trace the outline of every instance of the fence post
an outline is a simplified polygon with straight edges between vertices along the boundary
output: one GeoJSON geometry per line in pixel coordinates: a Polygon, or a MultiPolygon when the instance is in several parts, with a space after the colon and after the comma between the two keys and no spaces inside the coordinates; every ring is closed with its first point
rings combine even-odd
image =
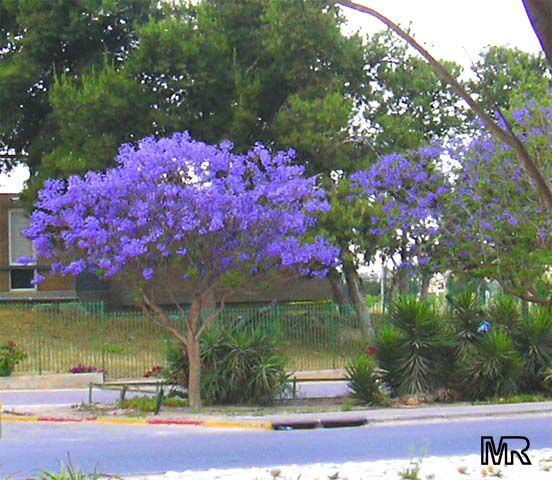
{"type": "Polygon", "coordinates": [[[328,304],[329,323],[330,341],[330,347],[332,351],[332,368],[336,369],[336,353],[337,355],[336,348],[335,336],[336,334],[335,329],[335,325],[333,312],[334,310],[334,306],[331,300],[328,304]]]}
{"type": "Polygon", "coordinates": [[[35,336],[37,344],[38,364],[38,371],[39,375],[42,375],[42,347],[40,327],[39,310],[41,308],[40,304],[32,307],[33,311],[35,336]]]}
{"type": "Polygon", "coordinates": [[[280,305],[276,304],[274,308],[275,310],[277,332],[279,339],[280,342],[283,342],[284,338],[284,331],[281,312],[280,305]]]}
{"type": "Polygon", "coordinates": [[[105,350],[107,340],[106,337],[105,319],[104,312],[104,301],[99,301],[96,306],[99,316],[100,321],[101,343],[101,368],[105,373],[106,369],[105,358],[106,348],[105,350]]]}

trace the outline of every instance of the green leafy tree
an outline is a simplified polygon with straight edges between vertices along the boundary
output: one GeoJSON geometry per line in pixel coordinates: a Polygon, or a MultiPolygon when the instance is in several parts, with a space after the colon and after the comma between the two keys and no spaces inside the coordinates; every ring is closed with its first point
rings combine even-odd
{"type": "MultiPolygon", "coordinates": [[[[313,173],[332,169],[349,160],[348,150],[342,152],[332,143],[347,131],[352,105],[365,96],[365,82],[362,41],[360,37],[344,35],[341,28],[343,21],[339,9],[327,1],[251,0],[243,2],[206,0],[196,4],[184,3],[157,10],[148,3],[143,4],[143,15],[123,20],[129,34],[116,36],[120,43],[110,48],[100,48],[91,41],[90,50],[97,54],[92,58],[79,58],[79,68],[67,67],[69,60],[63,59],[48,72],[48,87],[41,93],[42,121],[32,123],[41,126],[43,133],[27,138],[18,150],[30,155],[33,176],[28,194],[30,199],[46,177],[63,177],[89,169],[102,170],[112,165],[117,145],[150,134],[160,136],[187,129],[195,138],[214,143],[229,138],[239,151],[245,151],[257,140],[287,148],[296,141],[286,124],[286,112],[300,115],[294,125],[305,124],[305,131],[313,128],[311,137],[299,147],[313,173]],[[312,150],[317,141],[323,148],[312,150]]],[[[88,8],[92,17],[104,7],[102,2],[83,3],[79,8],[67,6],[68,15],[82,15],[82,9],[88,8]]],[[[5,129],[16,137],[2,142],[12,150],[22,134],[7,125],[5,129]]],[[[116,11],[125,12],[125,2],[109,2],[116,11]]],[[[31,29],[40,41],[41,29],[31,29]]],[[[81,25],[81,30],[86,33],[86,25],[81,25]]]]}
{"type": "MultiPolygon", "coordinates": [[[[444,81],[440,79],[424,61],[414,54],[409,47],[399,40],[390,31],[383,31],[368,39],[365,51],[365,61],[372,88],[369,102],[363,106],[362,113],[365,125],[359,133],[364,143],[372,154],[372,158],[391,153],[400,153],[419,148],[436,140],[441,140],[452,134],[465,129],[466,109],[458,103],[458,97],[449,91],[444,81]]],[[[442,62],[455,74],[461,73],[461,67],[453,62],[442,62]]]]}
{"type": "Polygon", "coordinates": [[[28,186],[27,197],[34,198],[34,192],[46,178],[66,176],[70,174],[82,174],[89,170],[101,170],[111,163],[114,155],[122,143],[133,141],[151,132],[151,121],[148,105],[143,102],[143,93],[140,85],[133,79],[128,77],[125,72],[108,65],[75,78],[68,75],[63,75],[55,81],[50,91],[50,103],[52,110],[48,118],[50,125],[56,131],[56,140],[52,150],[44,155],[37,175],[32,178],[28,186]]]}
{"type": "Polygon", "coordinates": [[[512,101],[524,93],[534,98],[546,91],[550,84],[550,78],[546,62],[542,54],[535,55],[518,49],[501,46],[489,46],[481,52],[479,59],[471,67],[476,76],[469,86],[471,91],[479,95],[482,102],[492,113],[498,108],[505,111],[513,106],[512,101]]]}
{"type": "Polygon", "coordinates": [[[150,0],[57,0],[50,2],[38,0],[24,0],[20,1],[2,0],[0,4],[0,116],[2,120],[0,127],[0,156],[3,168],[8,168],[16,162],[27,162],[33,170],[38,168],[44,155],[53,150],[52,142],[57,143],[57,134],[49,119],[52,109],[50,101],[50,90],[56,74],[77,77],[94,65],[104,64],[105,58],[117,63],[124,60],[136,39],[136,28],[159,10],[156,3],[150,0]]]}

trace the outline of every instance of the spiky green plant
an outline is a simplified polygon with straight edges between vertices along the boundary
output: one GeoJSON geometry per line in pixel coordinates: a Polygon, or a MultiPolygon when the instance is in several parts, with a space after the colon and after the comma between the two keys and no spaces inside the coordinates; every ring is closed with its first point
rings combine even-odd
{"type": "Polygon", "coordinates": [[[476,344],[478,337],[477,329],[484,319],[484,312],[481,307],[478,300],[477,295],[470,291],[466,291],[448,299],[452,308],[452,319],[455,341],[455,353],[456,357],[462,357],[476,344]]]}
{"type": "Polygon", "coordinates": [[[511,296],[502,294],[496,297],[491,301],[487,309],[487,316],[493,327],[494,328],[500,328],[512,333],[518,325],[521,318],[521,313],[519,305],[516,299],[511,296]]]}
{"type": "Polygon", "coordinates": [[[541,373],[542,381],[542,382],[545,389],[548,393],[552,394],[552,364],[542,369],[541,373]]]}
{"type": "Polygon", "coordinates": [[[468,356],[464,360],[461,369],[461,386],[467,395],[473,399],[480,399],[508,395],[516,392],[521,373],[522,361],[518,353],[515,349],[513,341],[506,332],[493,330],[487,333],[482,334],[477,344],[477,348],[468,356]]]}
{"type": "Polygon", "coordinates": [[[516,346],[524,361],[524,365],[523,386],[528,390],[532,391],[541,389],[543,387],[541,370],[552,363],[552,314],[549,309],[541,308],[533,310],[527,318],[521,320],[515,331],[515,340],[516,346]]]}
{"type": "Polygon", "coordinates": [[[373,358],[366,355],[360,355],[345,366],[348,386],[352,393],[351,396],[356,400],[368,405],[381,405],[386,403],[386,397],[380,388],[382,376],[382,372],[378,369],[376,361],[373,358]]]}
{"type": "Polygon", "coordinates": [[[425,395],[433,393],[438,387],[442,385],[446,368],[450,361],[449,355],[451,344],[444,335],[442,322],[432,305],[427,302],[411,296],[407,296],[398,299],[390,308],[389,324],[382,329],[377,338],[377,354],[381,367],[387,372],[386,379],[398,395],[425,395]]]}
{"type": "MultiPolygon", "coordinates": [[[[201,352],[202,372],[201,391],[206,403],[219,404],[268,403],[283,394],[288,388],[289,380],[286,371],[286,357],[282,355],[276,342],[265,332],[259,329],[251,329],[236,325],[218,325],[205,332],[200,342],[201,352]]],[[[188,364],[185,353],[175,345],[168,351],[168,365],[173,378],[185,385],[186,381],[188,364]]]]}
{"type": "Polygon", "coordinates": [[[98,480],[102,477],[110,478],[110,476],[100,474],[95,470],[91,473],[86,473],[73,465],[70,455],[68,453],[68,459],[66,464],[62,463],[59,472],[50,472],[44,471],[39,474],[39,480],[98,480]]]}

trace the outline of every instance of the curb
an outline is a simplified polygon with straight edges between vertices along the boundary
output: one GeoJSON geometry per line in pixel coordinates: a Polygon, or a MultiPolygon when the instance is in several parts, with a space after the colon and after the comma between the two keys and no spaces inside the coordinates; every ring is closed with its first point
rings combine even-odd
{"type": "Polygon", "coordinates": [[[277,420],[273,421],[251,420],[230,420],[218,419],[206,420],[184,419],[137,418],[121,417],[93,417],[83,418],[17,415],[4,414],[0,416],[0,421],[4,422],[25,423],[90,423],[110,425],[163,425],[186,426],[198,426],[208,428],[231,429],[268,430],[282,431],[301,430],[324,429],[355,427],[393,422],[410,422],[440,420],[450,420],[466,418],[473,418],[506,417],[519,415],[546,414],[552,413],[552,409],[529,409],[523,411],[485,412],[464,412],[451,415],[441,414],[422,414],[401,418],[400,416],[384,418],[357,417],[343,418],[324,418],[308,420],[277,420]]]}
{"type": "Polygon", "coordinates": [[[230,429],[275,430],[283,431],[292,430],[308,430],[318,428],[331,428],[350,427],[366,425],[368,422],[365,418],[300,421],[276,422],[250,421],[246,420],[234,421],[218,420],[166,419],[144,418],[118,418],[102,417],[80,418],[14,415],[2,415],[1,422],[28,423],[91,423],[109,425],[164,425],[187,426],[199,426],[207,428],[230,429]]]}
{"type": "Polygon", "coordinates": [[[200,426],[208,428],[212,428],[265,429],[273,430],[273,426],[272,422],[251,421],[198,420],[176,419],[134,418],[123,418],[97,417],[87,418],[55,417],[46,417],[18,415],[1,415],[1,422],[28,423],[90,423],[110,425],[164,425],[187,426],[200,426]]]}
{"type": "Polygon", "coordinates": [[[263,429],[272,430],[273,426],[272,422],[248,421],[215,421],[205,421],[201,423],[201,426],[211,428],[231,428],[254,429],[263,429]]]}

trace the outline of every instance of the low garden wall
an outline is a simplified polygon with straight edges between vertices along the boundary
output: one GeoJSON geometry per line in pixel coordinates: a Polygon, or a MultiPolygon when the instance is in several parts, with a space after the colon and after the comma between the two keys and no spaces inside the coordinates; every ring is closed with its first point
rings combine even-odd
{"type": "Polygon", "coordinates": [[[94,373],[84,373],[80,374],[62,373],[35,375],[20,375],[16,374],[8,377],[0,377],[0,390],[26,390],[53,389],[76,388],[87,388],[90,383],[103,383],[103,375],[100,371],[94,373]]]}

